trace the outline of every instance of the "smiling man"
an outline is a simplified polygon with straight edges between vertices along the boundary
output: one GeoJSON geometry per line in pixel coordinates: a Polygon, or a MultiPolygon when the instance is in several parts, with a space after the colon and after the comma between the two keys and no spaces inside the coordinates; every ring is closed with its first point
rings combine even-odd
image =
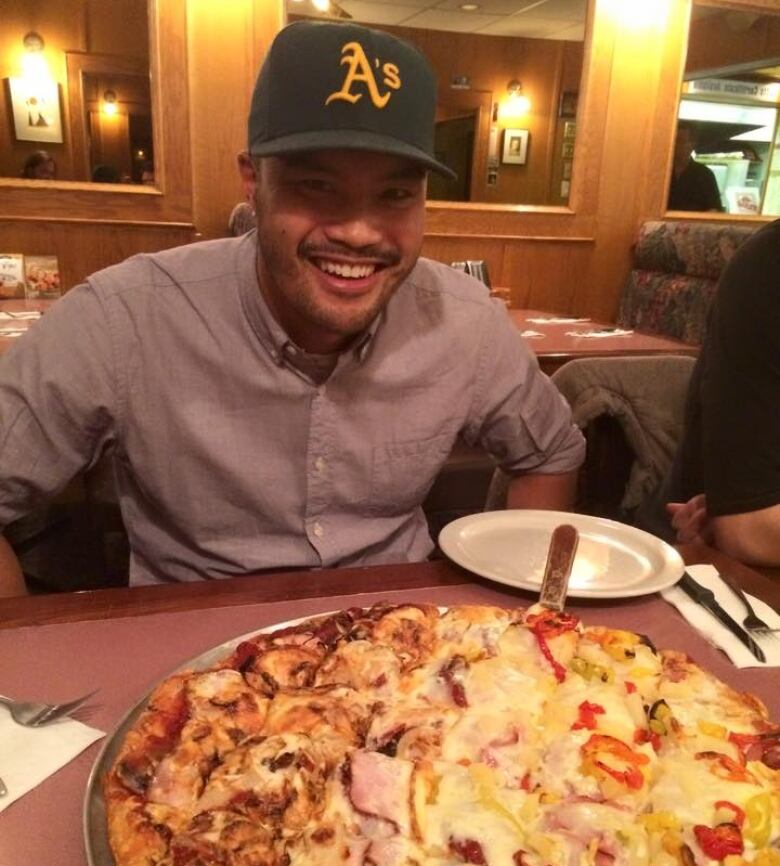
{"type": "MultiPolygon", "coordinates": [[[[0,363],[0,526],[23,516],[108,450],[112,456],[121,507],[131,546],[131,584],[223,578],[273,568],[357,565],[422,560],[433,550],[421,504],[458,437],[484,447],[511,476],[509,505],[569,509],[585,445],[564,401],[543,374],[499,302],[491,299],[481,282],[422,256],[427,171],[452,174],[432,153],[437,85],[428,63],[416,49],[392,36],[351,24],[299,22],[282,30],[270,49],[252,97],[247,151],[238,160],[257,214],[257,229],[239,238],[222,239],[139,256],[93,275],[68,293],[0,363]]],[[[7,544],[0,537],[0,593],[23,592],[19,569],[7,544]]]]}

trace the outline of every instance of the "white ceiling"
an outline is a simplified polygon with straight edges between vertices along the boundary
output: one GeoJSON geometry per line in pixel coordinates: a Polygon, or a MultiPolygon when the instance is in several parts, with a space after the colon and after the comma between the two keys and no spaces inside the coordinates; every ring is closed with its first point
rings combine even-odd
{"type": "MultiPolygon", "coordinates": [[[[472,33],[488,35],[583,41],[587,0],[472,0],[480,7],[471,13],[460,9],[464,0],[374,0],[337,0],[338,6],[356,22],[368,24],[387,25],[472,33]]],[[[308,0],[287,0],[287,13],[299,15],[317,14],[308,0]]]]}

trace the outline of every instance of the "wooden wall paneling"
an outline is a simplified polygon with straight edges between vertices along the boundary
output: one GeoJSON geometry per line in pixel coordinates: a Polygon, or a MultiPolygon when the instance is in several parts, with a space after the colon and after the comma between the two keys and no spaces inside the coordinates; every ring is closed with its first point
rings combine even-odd
{"type": "Polygon", "coordinates": [[[0,221],[0,251],[37,255],[57,253],[63,287],[67,290],[82,281],[92,273],[137,253],[158,250],[190,242],[192,238],[191,225],[118,224],[77,221],[39,221],[29,219],[16,221],[0,221]]]}
{"type": "Polygon", "coordinates": [[[256,76],[271,40],[284,21],[283,0],[236,0],[226,3],[215,3],[210,0],[187,0],[191,106],[192,116],[191,136],[193,157],[194,219],[203,238],[225,237],[230,211],[243,197],[236,161],[237,153],[246,149],[249,106],[256,76]]]}
{"type": "Polygon", "coordinates": [[[499,239],[480,238],[464,240],[458,237],[434,237],[426,236],[424,241],[422,255],[450,265],[453,261],[476,260],[481,260],[486,262],[492,286],[501,287],[508,285],[504,282],[505,271],[504,266],[504,256],[506,241],[499,239]]]}
{"type": "Polygon", "coordinates": [[[508,243],[505,252],[505,271],[511,275],[511,306],[563,312],[569,312],[573,308],[582,277],[587,271],[588,262],[591,255],[593,242],[588,240],[550,239],[530,238],[526,240],[508,243]]]}

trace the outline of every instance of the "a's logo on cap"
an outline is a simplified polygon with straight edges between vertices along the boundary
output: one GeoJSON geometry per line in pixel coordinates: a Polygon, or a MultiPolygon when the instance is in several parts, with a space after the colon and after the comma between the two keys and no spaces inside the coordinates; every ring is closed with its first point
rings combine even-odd
{"type": "MultiPolygon", "coordinates": [[[[385,107],[391,96],[391,91],[400,89],[401,83],[398,67],[392,63],[385,63],[381,66],[382,84],[389,89],[385,94],[380,94],[376,78],[362,46],[357,42],[349,42],[342,47],[341,52],[342,56],[341,65],[348,64],[348,70],[343,83],[341,89],[330,94],[326,100],[325,106],[334,100],[343,100],[354,104],[363,97],[363,93],[351,93],[352,86],[360,82],[365,83],[371,100],[375,107],[381,109],[385,107]]],[[[377,57],[375,64],[378,69],[381,63],[377,57]]]]}

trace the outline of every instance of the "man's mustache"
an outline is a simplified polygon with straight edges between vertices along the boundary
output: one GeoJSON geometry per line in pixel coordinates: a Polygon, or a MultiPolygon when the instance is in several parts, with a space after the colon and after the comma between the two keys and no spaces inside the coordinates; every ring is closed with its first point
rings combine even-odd
{"type": "Polygon", "coordinates": [[[356,248],[340,244],[320,244],[302,243],[299,247],[299,254],[310,258],[334,256],[347,256],[351,259],[362,258],[369,260],[373,263],[378,262],[384,266],[389,267],[399,263],[402,257],[397,250],[372,245],[356,248]]]}

